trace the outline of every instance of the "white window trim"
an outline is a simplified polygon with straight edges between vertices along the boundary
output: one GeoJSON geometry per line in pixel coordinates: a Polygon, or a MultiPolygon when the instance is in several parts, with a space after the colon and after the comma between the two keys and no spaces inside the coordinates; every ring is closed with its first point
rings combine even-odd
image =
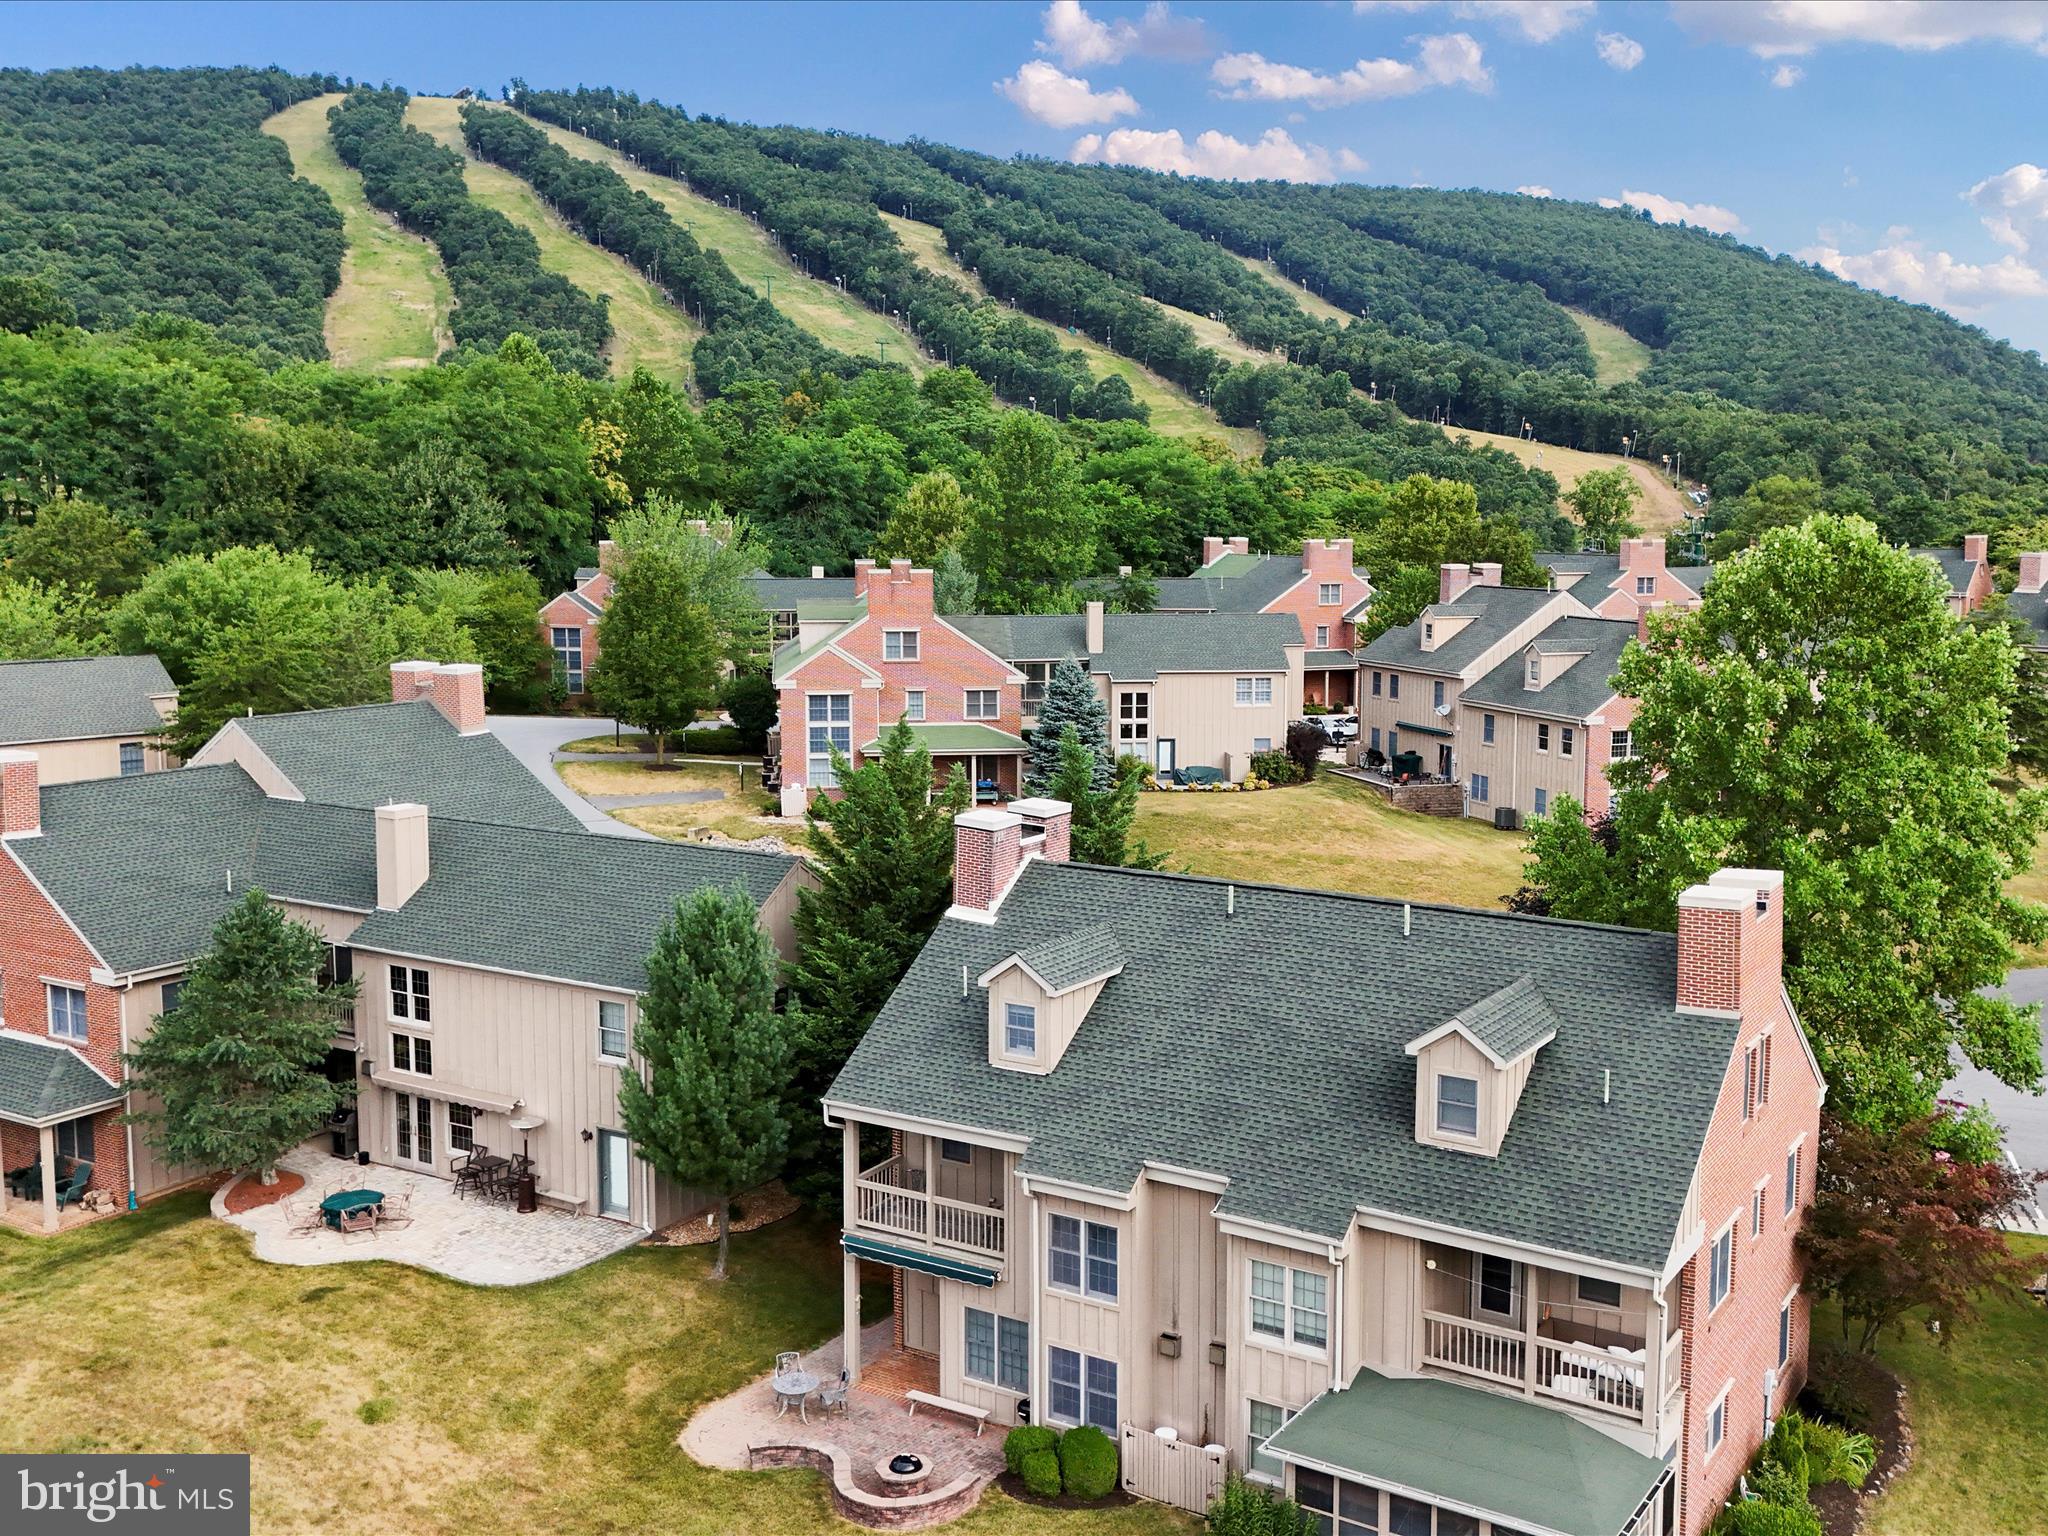
{"type": "Polygon", "coordinates": [[[921,631],[918,627],[900,628],[886,628],[882,632],[882,650],[881,661],[885,664],[914,664],[922,660],[921,631]],[[887,654],[891,636],[910,636],[910,654],[891,657],[887,654]]]}
{"type": "Polygon", "coordinates": [[[1047,1344],[1046,1351],[1047,1391],[1046,1396],[1046,1422],[1066,1428],[1074,1428],[1088,1423],[1088,1367],[1091,1361],[1109,1365],[1117,1371],[1116,1399],[1119,1418],[1125,1403],[1122,1394],[1124,1383],[1120,1362],[1110,1355],[1094,1356],[1084,1349],[1062,1344],[1047,1344]],[[1054,1401],[1050,1374],[1051,1354],[1055,1349],[1076,1357],[1080,1363],[1079,1391],[1080,1395],[1080,1417],[1073,1419],[1062,1418],[1052,1410],[1054,1401]]]}
{"type": "Polygon", "coordinates": [[[1727,1405],[1735,1382],[1730,1378],[1709,1405],[1702,1420],[1703,1428],[1708,1438],[1702,1462],[1710,1460],[1728,1441],[1727,1405]],[[1721,1417],[1721,1432],[1718,1440],[1712,1438],[1714,1415],[1718,1409],[1721,1417]]]}
{"type": "Polygon", "coordinates": [[[422,1043],[428,1045],[430,1061],[432,1053],[432,1035],[408,1029],[394,1028],[388,1032],[387,1051],[391,1070],[427,1079],[435,1078],[435,1074],[431,1069],[421,1072],[417,1065],[417,1046],[422,1043]],[[397,1062],[396,1042],[401,1036],[408,1040],[407,1064],[402,1066],[397,1062]]]}
{"type": "Polygon", "coordinates": [[[1550,723],[1538,721],[1536,728],[1534,750],[1539,754],[1547,755],[1551,752],[1550,739],[1550,723]]]}
{"type": "MultiPolygon", "coordinates": [[[[1050,1212],[1046,1233],[1047,1276],[1046,1289],[1064,1295],[1076,1297],[1100,1306],[1119,1308],[1122,1295],[1122,1273],[1124,1249],[1118,1224],[1111,1222],[1099,1222],[1089,1218],[1073,1216],[1066,1212],[1050,1212]],[[1050,1218],[1054,1216],[1060,1216],[1077,1222],[1080,1228],[1080,1280],[1078,1286],[1070,1286],[1051,1279],[1052,1228],[1050,1218]],[[1089,1231],[1097,1226],[1117,1233],[1117,1295],[1102,1295],[1089,1287],[1089,1231]]],[[[1084,1419],[1085,1423],[1085,1369],[1084,1365],[1084,1419]]],[[[1119,1396],[1122,1383],[1119,1379],[1119,1396]]]]}
{"type": "Polygon", "coordinates": [[[1312,1268],[1302,1268],[1289,1263],[1247,1257],[1245,1272],[1245,1337],[1249,1345],[1318,1360],[1327,1358],[1332,1324],[1332,1302],[1335,1286],[1334,1276],[1312,1268]],[[1284,1334],[1278,1336],[1256,1330],[1252,1321],[1254,1298],[1251,1283],[1253,1263],[1265,1263],[1282,1271],[1284,1277],[1282,1299],[1284,1334]],[[1298,1341],[1295,1336],[1294,1277],[1298,1272],[1323,1279],[1325,1305],[1323,1311],[1325,1344],[1315,1345],[1298,1341]]]}
{"type": "Polygon", "coordinates": [[[1002,1053],[1006,1059],[1022,1061],[1035,1061],[1038,1057],[1038,1018],[1036,1005],[1005,999],[1003,1015],[1000,1024],[1003,1032],[1002,1041],[1002,1053]],[[1017,1050],[1010,1045],[1010,1011],[1016,1008],[1025,1009],[1031,1015],[1032,1043],[1028,1050],[1017,1050]]]}
{"type": "Polygon", "coordinates": [[[1788,1181],[1786,1196],[1780,1199],[1780,1220],[1788,1224],[1798,1217],[1801,1190],[1807,1174],[1805,1148],[1808,1138],[1807,1133],[1802,1132],[1785,1148],[1785,1159],[1790,1160],[1796,1156],[1795,1180],[1788,1181]]]}
{"type": "Polygon", "coordinates": [[[926,689],[905,689],[905,701],[901,718],[911,723],[924,723],[926,716],[926,689]],[[915,712],[912,711],[911,700],[915,700],[915,712]]]}
{"type": "Polygon", "coordinates": [[[962,690],[962,716],[964,721],[975,722],[985,722],[999,720],[1001,716],[1001,690],[997,688],[971,688],[962,690]],[[973,712],[971,701],[974,694],[992,694],[995,699],[995,711],[989,714],[980,714],[973,712]]]}
{"type": "Polygon", "coordinates": [[[1254,1464],[1255,1451],[1264,1442],[1256,1440],[1251,1423],[1252,1406],[1255,1401],[1268,1407],[1277,1408],[1281,1415],[1282,1430],[1300,1410],[1286,1405],[1247,1395],[1245,1399],[1245,1480],[1276,1489],[1284,1486],[1284,1463],[1282,1474],[1278,1477],[1257,1469],[1254,1464]]]}
{"type": "Polygon", "coordinates": [[[1769,1175],[1765,1175],[1756,1181],[1752,1189],[1749,1227],[1752,1241],[1761,1239],[1765,1232],[1768,1207],[1768,1189],[1770,1181],[1769,1175]]]}
{"type": "Polygon", "coordinates": [[[428,976],[427,998],[431,1009],[433,998],[431,974],[425,966],[402,965],[386,962],[385,986],[383,990],[388,1023],[403,1027],[407,1032],[431,1035],[433,1031],[433,1019],[421,1021],[396,1013],[393,1004],[393,988],[391,984],[391,970],[402,970],[406,972],[408,1007],[419,994],[411,990],[412,971],[420,971],[428,976]]]}
{"type": "Polygon", "coordinates": [[[1317,606],[1339,606],[1343,600],[1343,582],[1318,582],[1317,606]],[[1325,597],[1323,593],[1334,593],[1334,596],[1325,597]]]}
{"type": "Polygon", "coordinates": [[[626,1006],[621,1000],[600,998],[596,1001],[598,1010],[596,1024],[597,1047],[596,1060],[598,1064],[608,1066],[625,1066],[629,1063],[631,1046],[631,1021],[626,1015],[626,1006]],[[618,1055],[612,1055],[606,1051],[603,1011],[607,1005],[616,1005],[621,1009],[622,1025],[626,1038],[626,1052],[618,1055]]]}
{"type": "Polygon", "coordinates": [[[1712,1317],[1732,1297],[1734,1271],[1737,1266],[1739,1244],[1734,1241],[1734,1234],[1747,1213],[1739,1208],[1715,1233],[1708,1246],[1708,1317],[1712,1317]],[[1717,1301],[1713,1295],[1713,1254],[1724,1236],[1729,1239],[1728,1289],[1717,1301]]]}
{"type": "Polygon", "coordinates": [[[1793,1324],[1796,1324],[1796,1314],[1790,1314],[1795,1305],[1801,1288],[1795,1284],[1781,1300],[1779,1315],[1781,1319],[1789,1318],[1785,1325],[1785,1356],[1776,1362],[1778,1369],[1784,1369],[1789,1363],[1792,1346],[1793,1324]]]}
{"type": "Polygon", "coordinates": [[[1436,1071],[1431,1074],[1431,1094],[1430,1107],[1432,1134],[1461,1142],[1477,1143],[1482,1139],[1479,1127],[1480,1118],[1480,1081],[1463,1073],[1436,1071]],[[1445,1127],[1441,1122],[1442,1093],[1441,1084],[1445,1078],[1454,1078],[1472,1083],[1474,1087],[1474,1111],[1475,1129],[1469,1133],[1445,1127]]]}
{"type": "Polygon", "coordinates": [[[1329,649],[1330,625],[1317,625],[1316,630],[1316,649],[1329,649]]]}
{"type": "Polygon", "coordinates": [[[89,995],[86,984],[54,977],[41,977],[45,990],[45,1027],[47,1038],[73,1043],[87,1043],[90,1036],[89,995]],[[60,988],[80,994],[85,1026],[84,1033],[75,1035],[57,1032],[55,1028],[54,989],[60,988]]]}
{"type": "MultiPolygon", "coordinates": [[[[858,763],[854,747],[854,691],[845,689],[805,690],[802,747],[806,785],[810,788],[837,788],[837,781],[821,786],[811,774],[810,764],[814,754],[810,750],[810,729],[813,724],[823,724],[828,732],[840,722],[831,721],[813,722],[810,718],[810,701],[815,698],[846,698],[848,703],[847,746],[844,753],[850,769],[858,763]]],[[[829,765],[829,752],[823,758],[829,765]]],[[[829,766],[825,772],[830,776],[829,766]]]]}

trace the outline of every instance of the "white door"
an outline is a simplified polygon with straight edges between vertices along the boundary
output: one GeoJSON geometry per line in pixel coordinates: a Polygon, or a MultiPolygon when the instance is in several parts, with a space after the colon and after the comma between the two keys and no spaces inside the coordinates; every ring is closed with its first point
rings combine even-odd
{"type": "Polygon", "coordinates": [[[597,1137],[599,1166],[599,1210],[602,1215],[623,1218],[629,1215],[630,1199],[630,1143],[625,1135],[616,1131],[600,1130],[597,1137]]]}
{"type": "Polygon", "coordinates": [[[1160,772],[1172,772],[1177,766],[1176,741],[1172,738],[1160,738],[1155,741],[1156,753],[1156,769],[1160,772]]]}
{"type": "Polygon", "coordinates": [[[402,1166],[433,1172],[435,1151],[433,1101],[421,1096],[398,1092],[392,1095],[394,1110],[394,1161],[402,1166]]]}

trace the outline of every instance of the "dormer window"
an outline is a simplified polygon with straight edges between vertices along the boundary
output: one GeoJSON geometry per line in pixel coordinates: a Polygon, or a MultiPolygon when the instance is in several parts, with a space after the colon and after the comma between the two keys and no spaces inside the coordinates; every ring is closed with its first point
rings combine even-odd
{"type": "Polygon", "coordinates": [[[1105,924],[1058,934],[1005,957],[976,978],[988,996],[988,1060],[992,1067],[1037,1074],[1053,1071],[1107,982],[1122,970],[1123,954],[1115,932],[1105,924]]]}
{"type": "Polygon", "coordinates": [[[1527,658],[1526,669],[1526,682],[1529,689],[1540,689],[1542,680],[1540,655],[1532,652],[1527,658]]]}
{"type": "Polygon", "coordinates": [[[1032,1058],[1037,1053],[1037,1017],[1035,1005],[1011,1002],[1005,1005],[1004,1046],[1005,1054],[1015,1057],[1032,1058]]]}
{"type": "Polygon", "coordinates": [[[1425,648],[1432,646],[1434,642],[1435,632],[1435,625],[1431,622],[1425,622],[1423,628],[1423,641],[1425,648]]]}
{"type": "Polygon", "coordinates": [[[1478,1102],[1479,1086],[1476,1078],[1446,1074],[1437,1076],[1436,1105],[1436,1124],[1438,1131],[1445,1134],[1476,1137],[1478,1133],[1478,1102]]]}

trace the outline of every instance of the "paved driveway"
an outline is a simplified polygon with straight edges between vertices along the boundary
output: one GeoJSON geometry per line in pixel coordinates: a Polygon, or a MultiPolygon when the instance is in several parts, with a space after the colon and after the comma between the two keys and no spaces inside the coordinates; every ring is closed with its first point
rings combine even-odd
{"type": "MultiPolygon", "coordinates": [[[[1974,1103],[1985,1102],[2006,1132],[2006,1147],[2024,1170],[2032,1171],[2048,1170],[2048,1096],[2024,1093],[2007,1086],[1988,1073],[1964,1067],[1946,1087],[1945,1094],[1974,1103]]],[[[2048,1003],[2048,968],[2033,968],[2010,972],[2003,993],[2019,1003],[2048,1003]]],[[[2018,1224],[2025,1230],[2048,1232],[2040,1206],[2035,1207],[2032,1221],[2018,1224]]],[[[2043,1056],[2048,1059],[2048,1007],[2041,1024],[2043,1056]]]]}
{"type": "Polygon", "coordinates": [[[492,715],[487,718],[487,727],[590,831],[616,836],[646,838],[651,835],[612,818],[569,788],[553,768],[554,753],[564,742],[612,732],[614,724],[610,719],[492,715]]]}

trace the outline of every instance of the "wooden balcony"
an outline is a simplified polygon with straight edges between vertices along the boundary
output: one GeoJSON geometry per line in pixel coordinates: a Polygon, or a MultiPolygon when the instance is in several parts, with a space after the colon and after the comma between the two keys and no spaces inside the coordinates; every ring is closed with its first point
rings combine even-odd
{"type": "Polygon", "coordinates": [[[1575,1408],[1655,1427],[1659,1410],[1676,1397],[1681,1385],[1682,1332],[1673,1332],[1653,1358],[1642,1338],[1617,1337],[1602,1343],[1556,1336],[1570,1328],[1547,1321],[1533,1329],[1515,1328],[1428,1310],[1422,1314],[1421,1364],[1480,1380],[1504,1389],[1563,1402],[1575,1408]]]}
{"type": "Polygon", "coordinates": [[[927,1245],[1000,1258],[1006,1254],[1006,1216],[1000,1207],[980,1205],[930,1194],[924,1187],[923,1170],[906,1165],[901,1157],[892,1157],[862,1172],[854,1183],[851,1217],[855,1227],[917,1240],[927,1245]]]}

